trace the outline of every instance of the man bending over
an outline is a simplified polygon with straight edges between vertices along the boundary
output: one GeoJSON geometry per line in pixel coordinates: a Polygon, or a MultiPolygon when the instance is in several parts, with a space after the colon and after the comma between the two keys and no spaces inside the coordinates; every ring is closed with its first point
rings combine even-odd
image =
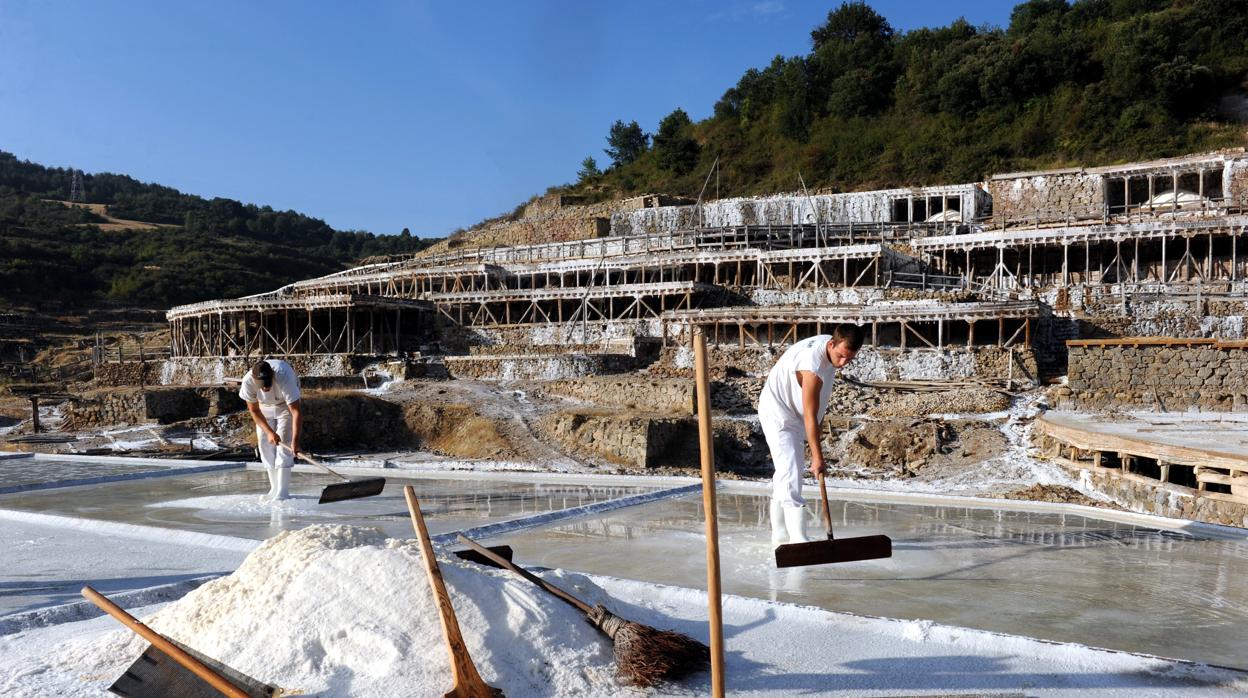
{"type": "Polygon", "coordinates": [[[258,362],[243,379],[238,395],[246,402],[250,414],[256,426],[257,441],[262,461],[266,468],[271,486],[270,491],[259,499],[263,503],[288,499],[291,470],[298,450],[298,441],[302,425],[301,396],[298,376],[291,365],[284,360],[270,359],[258,362]]]}
{"type": "Polygon", "coordinates": [[[797,342],[783,353],[770,372],[759,399],[759,420],[775,466],[770,512],[773,546],[783,544],[787,533],[788,543],[805,542],[804,500],[801,494],[805,445],[809,443],[811,455],[810,473],[815,476],[826,471],[821,445],[821,426],[836,372],[854,359],[863,341],[863,328],[856,325],[836,325],[831,335],[820,335],[797,342]]]}

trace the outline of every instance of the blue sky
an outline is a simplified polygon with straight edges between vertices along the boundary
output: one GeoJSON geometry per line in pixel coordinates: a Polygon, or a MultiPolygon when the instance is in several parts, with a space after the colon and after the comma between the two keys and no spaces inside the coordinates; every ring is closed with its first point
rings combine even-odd
{"type": "MultiPolygon", "coordinates": [[[[636,120],[648,131],[677,106],[697,120],[708,116],[716,99],[750,67],[764,67],[775,54],[794,55],[809,51],[809,32],[838,4],[786,0],[655,2],[275,2],[76,2],[0,0],[0,149],[45,165],[122,173],[208,197],[221,196],[317,215],[337,228],[437,236],[505,211],[552,184],[571,181],[586,154],[606,165],[604,136],[614,119],[636,120]]],[[[900,30],[947,24],[960,16],[975,24],[1006,25],[1013,2],[873,0],[870,4],[900,30]]]]}

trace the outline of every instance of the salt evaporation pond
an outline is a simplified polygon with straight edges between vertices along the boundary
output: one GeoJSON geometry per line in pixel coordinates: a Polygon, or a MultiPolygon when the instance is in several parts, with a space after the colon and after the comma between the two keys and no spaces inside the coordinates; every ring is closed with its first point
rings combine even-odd
{"type": "Polygon", "coordinates": [[[183,540],[162,540],[151,537],[118,535],[112,531],[96,531],[28,521],[3,520],[0,524],[0,545],[3,549],[5,566],[0,578],[0,631],[5,623],[4,614],[25,612],[44,607],[81,601],[80,591],[85,583],[108,595],[183,583],[210,575],[228,574],[247,556],[243,550],[199,545],[183,540]]]}
{"type": "Polygon", "coordinates": [[[28,455],[7,455],[0,459],[0,491],[48,483],[166,471],[176,468],[178,464],[152,459],[118,459],[114,460],[70,459],[53,459],[28,455]]]}
{"type": "Polygon", "coordinates": [[[296,472],[292,478],[291,499],[276,505],[262,504],[257,499],[270,488],[264,470],[236,470],[124,481],[83,488],[66,488],[0,496],[0,508],[263,540],[281,531],[301,528],[314,523],[335,523],[376,527],[392,537],[411,537],[412,529],[401,487],[407,483],[415,487],[432,534],[437,534],[657,490],[659,486],[532,482],[501,478],[456,479],[405,475],[401,480],[395,471],[378,472],[388,478],[385,490],[377,496],[322,505],[316,502],[324,486],[339,481],[328,476],[296,472]]]}
{"type": "MultiPolygon", "coordinates": [[[[832,514],[837,537],[883,533],[894,539],[893,559],[777,570],[768,537],[767,497],[721,492],[719,498],[722,580],[725,593],[893,618],[926,619],[954,625],[1244,668],[1248,668],[1244,647],[1248,622],[1248,540],[1215,538],[1200,532],[1175,532],[1071,514],[964,507],[832,501],[832,514]]],[[[513,546],[519,563],[706,589],[701,498],[692,496],[627,508],[491,539],[513,546]]],[[[807,534],[818,535],[823,526],[811,513],[807,534]]]]}

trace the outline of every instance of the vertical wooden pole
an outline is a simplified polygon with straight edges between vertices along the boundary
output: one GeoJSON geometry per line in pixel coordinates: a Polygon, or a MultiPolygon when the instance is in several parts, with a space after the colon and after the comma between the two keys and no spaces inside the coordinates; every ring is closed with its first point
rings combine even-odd
{"type": "Polygon", "coordinates": [[[701,460],[703,497],[705,517],[707,570],[712,682],[711,695],[716,698],[722,698],[725,694],[723,633],[722,620],[715,475],[710,403],[710,392],[707,363],[706,340],[703,332],[697,331],[694,339],[696,388],[701,460]]]}

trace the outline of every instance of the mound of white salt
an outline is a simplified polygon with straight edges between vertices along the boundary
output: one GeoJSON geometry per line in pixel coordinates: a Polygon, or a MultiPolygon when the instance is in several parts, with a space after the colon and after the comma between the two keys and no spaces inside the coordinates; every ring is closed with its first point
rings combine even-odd
{"type": "MultiPolygon", "coordinates": [[[[452,679],[440,623],[416,545],[387,539],[378,531],[347,526],[313,526],[277,535],[250,554],[235,573],[206,584],[145,620],[154,629],[257,679],[303,694],[438,696],[451,689],[452,679]]],[[[470,653],[484,679],[510,696],[604,695],[618,692],[609,644],[572,608],[513,575],[443,559],[442,570],[470,653]]],[[[118,671],[140,654],[145,644],[127,631],[110,635],[107,641],[71,647],[55,662],[77,666],[87,673],[118,671]]],[[[592,602],[602,598],[601,590],[576,575],[560,582],[592,602]]]]}

